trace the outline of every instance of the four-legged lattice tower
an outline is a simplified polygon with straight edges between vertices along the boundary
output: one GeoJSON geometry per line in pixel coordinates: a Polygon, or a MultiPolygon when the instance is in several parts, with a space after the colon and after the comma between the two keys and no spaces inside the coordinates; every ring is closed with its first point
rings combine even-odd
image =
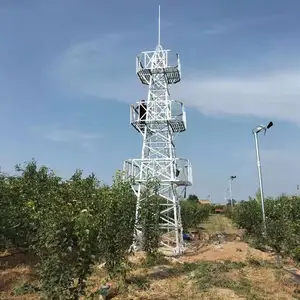
{"type": "MultiPolygon", "coordinates": [[[[159,195],[165,200],[164,209],[161,213],[161,220],[160,229],[164,231],[162,243],[163,245],[173,249],[174,254],[181,254],[183,251],[183,236],[179,201],[182,197],[182,193],[186,191],[186,187],[192,185],[192,168],[189,160],[176,157],[175,145],[174,141],[177,134],[186,130],[186,113],[182,102],[170,99],[170,85],[180,82],[181,76],[181,70],[179,56],[177,53],[177,64],[170,65],[169,60],[169,50],[164,50],[160,44],[160,11],[159,16],[158,44],[155,51],[146,51],[137,56],[136,63],[136,72],[141,82],[149,87],[147,100],[142,100],[131,106],[131,125],[143,136],[143,142],[141,158],[137,159],[132,159],[124,161],[124,174],[125,178],[134,178],[136,183],[132,187],[137,197],[136,219],[138,220],[140,203],[143,201],[142,193],[148,178],[157,178],[160,182],[159,195]]],[[[136,223],[135,236],[138,237],[141,229],[138,223],[136,223]]]]}

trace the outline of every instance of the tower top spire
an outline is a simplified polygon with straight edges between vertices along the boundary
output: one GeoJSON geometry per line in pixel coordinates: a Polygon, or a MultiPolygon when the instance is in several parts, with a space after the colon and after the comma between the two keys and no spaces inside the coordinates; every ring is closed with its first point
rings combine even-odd
{"type": "Polygon", "coordinates": [[[161,27],[160,12],[160,4],[158,7],[158,46],[162,45],[160,44],[161,40],[160,42],[161,36],[161,27]]]}

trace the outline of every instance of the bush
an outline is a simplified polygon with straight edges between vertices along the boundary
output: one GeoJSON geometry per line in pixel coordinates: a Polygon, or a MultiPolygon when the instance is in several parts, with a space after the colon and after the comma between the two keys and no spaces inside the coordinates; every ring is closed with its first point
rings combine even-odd
{"type": "Polygon", "coordinates": [[[248,233],[256,233],[259,228],[259,233],[261,233],[262,219],[260,204],[255,200],[250,199],[250,200],[237,205],[236,205],[231,213],[232,217],[234,221],[238,226],[240,228],[246,229],[248,233]]]}
{"type": "Polygon", "coordinates": [[[194,201],[187,200],[183,200],[180,202],[181,208],[181,214],[183,229],[186,233],[190,228],[196,227],[202,222],[206,220],[209,216],[210,215],[211,207],[210,205],[200,204],[194,201]]]}
{"type": "Polygon", "coordinates": [[[68,181],[63,181],[47,168],[43,167],[38,168],[34,160],[23,166],[17,166],[16,170],[20,172],[20,176],[14,177],[2,174],[0,178],[0,207],[2,215],[0,226],[1,247],[23,247],[28,249],[40,258],[37,267],[42,295],[49,299],[78,299],[85,291],[87,277],[91,274],[94,263],[104,262],[110,276],[124,275],[123,263],[126,262],[128,250],[132,242],[135,217],[136,198],[128,182],[121,181],[121,174],[117,174],[111,187],[100,184],[93,174],[86,178],[82,178],[82,171],[77,171],[68,181]]]}
{"type": "Polygon", "coordinates": [[[146,189],[143,191],[142,200],[140,204],[140,218],[139,223],[141,224],[142,234],[142,248],[146,253],[149,259],[156,256],[159,247],[161,234],[159,226],[160,220],[161,205],[163,202],[158,192],[159,188],[159,182],[156,180],[149,180],[146,185],[146,189]]]}
{"type": "MultiPolygon", "coordinates": [[[[111,186],[101,184],[93,173],[84,178],[81,171],[77,170],[69,180],[63,180],[48,168],[44,166],[38,167],[37,162],[33,160],[23,165],[17,165],[18,176],[11,176],[7,174],[0,173],[0,248],[5,249],[10,247],[27,249],[40,259],[36,269],[39,278],[41,294],[48,299],[77,299],[85,293],[87,279],[96,263],[104,263],[110,277],[126,277],[128,251],[133,241],[133,237],[135,221],[136,199],[129,182],[122,180],[121,173],[117,173],[111,186]]],[[[152,263],[162,258],[157,253],[161,234],[159,229],[160,211],[168,207],[158,194],[159,182],[150,180],[143,196],[144,200],[141,204],[141,221],[143,236],[143,247],[152,263]]],[[[194,201],[185,200],[180,203],[184,230],[194,227],[208,218],[211,209],[210,205],[202,205],[194,201]]]]}
{"type": "Polygon", "coordinates": [[[265,201],[265,207],[267,234],[263,238],[261,204],[260,199],[257,200],[251,199],[235,206],[232,216],[233,220],[238,226],[247,230],[248,234],[258,241],[260,241],[273,248],[276,253],[288,255],[294,258],[295,260],[300,261],[300,199],[299,197],[282,195],[277,198],[267,198],[265,201]]]}

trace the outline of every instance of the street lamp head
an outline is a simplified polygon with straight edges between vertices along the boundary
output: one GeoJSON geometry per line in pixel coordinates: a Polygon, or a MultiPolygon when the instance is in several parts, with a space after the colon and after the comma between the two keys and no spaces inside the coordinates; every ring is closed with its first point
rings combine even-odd
{"type": "Polygon", "coordinates": [[[253,129],[253,133],[256,134],[257,134],[262,131],[264,131],[265,134],[267,132],[265,131],[273,126],[273,122],[271,121],[270,121],[267,126],[263,125],[259,125],[255,128],[253,129]]]}
{"type": "Polygon", "coordinates": [[[236,176],[230,176],[231,181],[232,180],[236,178],[236,176]]]}
{"type": "Polygon", "coordinates": [[[261,132],[259,131],[266,130],[266,127],[263,125],[258,125],[254,130],[253,128],[253,133],[259,134],[257,133],[261,132]]]}

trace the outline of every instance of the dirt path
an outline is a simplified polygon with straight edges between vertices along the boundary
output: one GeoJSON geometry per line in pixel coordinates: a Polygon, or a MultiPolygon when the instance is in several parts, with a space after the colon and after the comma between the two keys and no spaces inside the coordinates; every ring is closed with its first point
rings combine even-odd
{"type": "Polygon", "coordinates": [[[222,261],[229,260],[237,262],[244,262],[251,257],[255,257],[256,259],[274,261],[273,255],[260,251],[249,246],[246,242],[240,241],[241,237],[240,231],[235,228],[229,219],[221,215],[212,215],[208,221],[200,226],[204,228],[203,241],[195,242],[198,247],[191,244],[185,254],[180,260],[184,262],[192,262],[204,260],[209,261],[222,261]]]}
{"type": "Polygon", "coordinates": [[[185,262],[195,262],[203,260],[210,261],[224,261],[228,260],[236,262],[244,262],[250,258],[254,257],[258,259],[265,260],[275,261],[273,256],[267,253],[251,248],[248,244],[244,242],[237,241],[235,242],[230,242],[218,245],[212,245],[206,246],[202,248],[197,251],[188,253],[179,260],[185,262]]]}

